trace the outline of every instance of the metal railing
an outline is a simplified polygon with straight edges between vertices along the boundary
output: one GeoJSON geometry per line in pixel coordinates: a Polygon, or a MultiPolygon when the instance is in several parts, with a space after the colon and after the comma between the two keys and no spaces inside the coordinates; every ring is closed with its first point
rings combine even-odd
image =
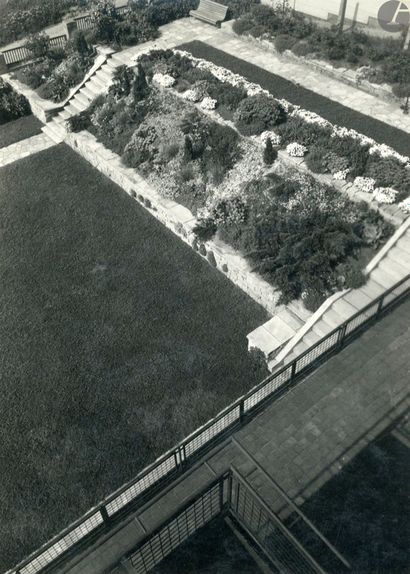
{"type": "MultiPolygon", "coordinates": [[[[137,545],[127,559],[137,574],[146,574],[200,529],[217,517],[229,515],[247,534],[262,551],[266,558],[281,572],[290,572],[294,574],[323,574],[327,572],[312,555],[306,545],[311,545],[311,540],[297,532],[292,532],[292,525],[288,526],[278,514],[264,502],[246,479],[239,474],[232,466],[229,471],[217,478],[200,493],[196,495],[180,510],[137,545]]],[[[345,573],[351,570],[334,554],[339,574],[345,573]]],[[[281,499],[282,506],[288,502],[281,499]]]]}
{"type": "MultiPolygon", "coordinates": [[[[7,66],[14,66],[35,59],[31,51],[23,45],[23,46],[16,47],[2,52],[7,66]]],[[[67,42],[67,36],[65,34],[54,37],[50,37],[49,42],[50,47],[55,48],[64,48],[67,42]]]]}
{"type": "Polygon", "coordinates": [[[326,359],[338,352],[356,336],[402,300],[410,293],[410,274],[404,278],[296,358],[249,391],[189,436],[142,471],[131,481],[122,487],[77,521],[13,569],[14,574],[35,574],[58,564],[75,549],[92,541],[103,531],[110,528],[126,514],[139,506],[148,498],[185,469],[219,441],[224,439],[247,422],[257,413],[269,404],[293,388],[326,359]]]}
{"type": "Polygon", "coordinates": [[[77,25],[77,29],[81,31],[89,30],[89,29],[93,28],[94,24],[90,14],[86,14],[86,15],[79,16],[75,18],[74,19],[77,25]]]}

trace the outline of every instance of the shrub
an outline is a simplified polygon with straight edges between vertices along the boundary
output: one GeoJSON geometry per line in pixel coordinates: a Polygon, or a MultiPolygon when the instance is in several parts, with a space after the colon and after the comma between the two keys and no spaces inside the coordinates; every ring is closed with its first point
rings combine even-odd
{"type": "Polygon", "coordinates": [[[209,264],[216,268],[217,267],[217,263],[213,252],[212,251],[208,251],[206,255],[207,261],[208,259],[209,264]]]}
{"type": "Polygon", "coordinates": [[[198,251],[200,254],[201,255],[205,257],[207,253],[205,245],[202,243],[200,243],[199,246],[198,251]]]}
{"type": "Polygon", "coordinates": [[[207,91],[210,97],[216,100],[219,105],[223,105],[233,111],[237,108],[241,101],[245,99],[247,96],[246,90],[241,86],[234,86],[226,82],[221,82],[218,81],[212,82],[207,86],[207,91]]]}
{"type": "Polygon", "coordinates": [[[41,58],[47,56],[50,48],[50,40],[49,36],[44,33],[39,34],[31,35],[25,44],[25,47],[31,52],[34,58],[41,58]]]}
{"type": "Polygon", "coordinates": [[[150,208],[148,209],[152,208],[152,204],[149,198],[145,198],[144,201],[144,203],[145,207],[150,208]]]}
{"type": "Polygon", "coordinates": [[[11,85],[7,83],[0,77],[0,124],[3,124],[29,114],[31,113],[30,105],[28,101],[25,97],[14,90],[11,85]]]}
{"type": "Polygon", "coordinates": [[[277,150],[273,148],[271,140],[268,138],[264,149],[263,156],[264,163],[267,165],[272,165],[277,158],[278,154],[277,150]]]}
{"type": "Polygon", "coordinates": [[[145,71],[142,65],[138,63],[136,72],[135,77],[132,88],[133,97],[135,102],[138,102],[146,97],[150,91],[147,83],[145,71]]]}
{"type": "Polygon", "coordinates": [[[280,53],[282,53],[287,50],[291,50],[293,46],[297,43],[297,39],[289,35],[283,34],[279,34],[279,35],[275,37],[274,43],[276,50],[280,53]]]}
{"type": "Polygon", "coordinates": [[[279,124],[283,123],[286,119],[286,112],[280,104],[271,98],[263,94],[257,94],[259,95],[249,96],[241,101],[235,113],[234,118],[238,130],[244,135],[256,135],[260,134],[264,131],[269,130],[279,124]]]}
{"type": "Polygon", "coordinates": [[[146,12],[147,19],[152,25],[161,26],[177,19],[189,16],[189,12],[197,6],[197,0],[152,0],[148,5],[146,12]]]}
{"type": "MultiPolygon", "coordinates": [[[[202,155],[203,166],[205,171],[209,173],[210,169],[219,171],[222,176],[234,166],[241,156],[241,150],[239,144],[239,138],[237,132],[231,127],[214,122],[209,125],[206,141],[206,147],[202,155]]],[[[217,177],[213,179],[219,179],[217,177]]]]}
{"type": "Polygon", "coordinates": [[[193,231],[197,238],[202,241],[207,241],[213,238],[217,230],[217,226],[215,222],[212,218],[200,218],[193,229],[193,231]]]}
{"type": "Polygon", "coordinates": [[[75,133],[80,132],[89,128],[91,124],[90,115],[87,110],[79,113],[74,116],[68,117],[67,124],[69,131],[75,133]]]}
{"type": "Polygon", "coordinates": [[[133,84],[135,76],[134,70],[125,65],[120,65],[115,71],[113,75],[113,79],[112,84],[109,89],[109,93],[118,98],[127,96],[130,94],[133,84]]]}
{"type": "Polygon", "coordinates": [[[312,289],[308,289],[305,293],[302,297],[303,297],[303,304],[309,311],[314,312],[318,310],[327,298],[326,294],[312,289]]]}
{"type": "Polygon", "coordinates": [[[84,32],[77,30],[73,35],[70,40],[67,46],[67,50],[71,50],[73,52],[78,54],[83,57],[87,57],[90,53],[92,49],[89,45],[86,39],[84,32]]]}
{"type": "Polygon", "coordinates": [[[248,18],[246,15],[241,18],[234,21],[233,26],[233,30],[236,34],[241,35],[248,33],[252,28],[254,24],[253,25],[252,19],[248,18]]]}
{"type": "Polygon", "coordinates": [[[307,55],[312,53],[312,47],[308,42],[304,41],[300,41],[293,45],[291,49],[293,53],[297,56],[302,57],[307,56],[307,55]]]}
{"type": "Polygon", "coordinates": [[[308,155],[306,155],[305,160],[307,166],[312,172],[317,173],[326,173],[327,169],[326,161],[324,157],[325,151],[322,147],[314,146],[310,148],[308,155]]]}
{"type": "Polygon", "coordinates": [[[113,0],[98,0],[94,6],[91,15],[93,21],[95,38],[98,42],[111,44],[116,38],[116,24],[121,20],[115,6],[113,0]]]}
{"type": "Polygon", "coordinates": [[[228,271],[228,265],[224,263],[221,268],[224,273],[227,273],[228,271]]]}
{"type": "Polygon", "coordinates": [[[245,14],[248,12],[261,2],[259,0],[225,0],[223,3],[229,8],[228,13],[228,18],[237,18],[243,14],[245,14]]]}

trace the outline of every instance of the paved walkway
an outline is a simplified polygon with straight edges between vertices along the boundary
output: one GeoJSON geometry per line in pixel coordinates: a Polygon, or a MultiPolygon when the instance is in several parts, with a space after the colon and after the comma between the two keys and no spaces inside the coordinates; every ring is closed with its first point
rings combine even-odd
{"type": "Polygon", "coordinates": [[[11,145],[0,149],[0,167],[1,167],[48,148],[56,144],[46,134],[42,133],[41,134],[22,140],[11,145]]]}

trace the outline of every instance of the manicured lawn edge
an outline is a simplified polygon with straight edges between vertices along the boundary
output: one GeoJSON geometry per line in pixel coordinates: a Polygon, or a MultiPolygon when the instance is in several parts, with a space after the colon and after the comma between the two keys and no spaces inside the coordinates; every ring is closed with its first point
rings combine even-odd
{"type": "Polygon", "coordinates": [[[33,114],[7,123],[0,126],[0,149],[8,146],[41,133],[42,124],[33,114]]]}
{"type": "MultiPolygon", "coordinates": [[[[28,452],[29,462],[11,484],[11,491],[17,488],[36,499],[42,496],[41,474],[53,485],[40,506],[34,505],[40,516],[35,520],[20,496],[7,498],[20,518],[7,535],[18,534],[14,551],[27,554],[31,530],[35,537],[48,537],[133,476],[149,462],[213,416],[228,403],[263,377],[246,353],[246,331],[266,319],[266,313],[189,251],[168,231],[133,204],[118,187],[105,179],[72,150],[63,144],[2,169],[3,206],[12,205],[8,214],[4,208],[4,250],[7,242],[13,250],[5,253],[3,259],[9,294],[4,301],[3,332],[13,336],[16,346],[3,357],[3,365],[14,362],[14,348],[23,352],[23,361],[16,360],[15,369],[9,367],[2,379],[4,386],[2,431],[9,421],[18,426],[18,436],[23,445],[34,444],[28,452]],[[141,434],[145,427],[134,429],[129,425],[142,417],[143,400],[151,401],[146,416],[166,427],[153,435],[149,454],[141,434]],[[51,525],[40,517],[47,502],[56,495],[63,496],[63,503],[55,506],[60,523],[51,525]],[[91,321],[91,339],[78,340],[74,334],[80,323],[84,323],[84,336],[89,326],[87,314],[94,306],[94,300],[98,300],[91,321]],[[51,353],[43,342],[43,335],[69,312],[51,345],[51,353]],[[95,450],[77,429],[83,426],[93,434],[101,423],[95,450]],[[26,313],[18,306],[15,314],[10,301],[17,300],[27,288],[26,313]],[[64,474],[59,466],[68,462],[75,476],[64,486],[64,474]],[[147,309],[147,318],[134,334],[123,324],[140,322],[147,309]],[[225,312],[227,316],[218,332],[221,341],[216,345],[213,330],[225,312]],[[208,403],[193,396],[197,393],[216,393],[208,403]],[[38,450],[36,437],[49,436],[46,448],[38,450]],[[68,503],[73,491],[79,504],[74,514],[68,503]],[[36,336],[32,339],[19,323],[26,320],[36,336]],[[101,346],[92,344],[93,333],[101,328],[101,346]],[[87,484],[94,500],[85,500],[83,486],[87,484]],[[125,289],[130,289],[131,301],[120,302],[125,289]],[[116,383],[118,388],[108,403],[105,397],[116,383]],[[76,437],[64,434],[64,419],[76,437]],[[23,164],[33,174],[31,179],[22,175],[23,164]],[[45,280],[41,272],[31,273],[39,266],[52,280],[45,280]],[[30,375],[28,365],[43,364],[30,375]],[[90,341],[89,353],[75,352],[76,344],[81,352],[90,341]],[[64,355],[67,362],[59,376],[58,371],[64,355]],[[155,386],[166,389],[155,399],[155,386]],[[122,393],[125,398],[122,409],[117,407],[122,393]],[[181,414],[185,422],[175,434],[181,414]],[[82,297],[84,290],[89,298],[90,308],[82,297]],[[99,460],[105,451],[106,462],[101,466],[99,460]],[[59,476],[51,480],[54,465],[59,476]],[[18,381],[17,390],[10,381],[13,377],[18,381]],[[144,254],[136,262],[133,253],[144,254]],[[62,378],[71,383],[59,387],[62,378]],[[45,224],[51,213],[53,225],[45,224]],[[22,181],[20,190],[12,181],[22,181]],[[28,479],[37,469],[36,480],[28,479]],[[97,223],[100,218],[105,222],[103,228],[97,223]],[[25,393],[31,396],[29,408],[25,393]],[[179,411],[185,396],[187,404],[179,411]],[[147,277],[158,277],[151,284],[147,277]],[[64,454],[64,443],[71,452],[64,454]],[[115,275],[119,284],[111,284],[115,275]],[[192,328],[200,335],[192,337],[192,328]],[[50,416],[41,416],[48,408],[50,416]],[[50,530],[44,535],[46,523],[50,530]],[[171,408],[174,400],[179,407],[171,408]]],[[[19,468],[23,449],[13,448],[9,469],[19,468]]],[[[6,451],[14,433],[8,432],[4,447],[6,451]]],[[[8,552],[1,550],[0,562],[6,561],[8,552]]],[[[8,528],[6,515],[1,521],[3,528],[8,528]]],[[[0,539],[10,551],[4,535],[0,539]]]]}

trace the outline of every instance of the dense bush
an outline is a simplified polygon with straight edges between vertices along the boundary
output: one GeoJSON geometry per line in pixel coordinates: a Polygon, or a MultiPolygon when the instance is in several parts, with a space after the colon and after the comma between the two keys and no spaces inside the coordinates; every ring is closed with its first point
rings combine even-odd
{"type": "Polygon", "coordinates": [[[282,123],[286,120],[286,113],[282,106],[264,94],[260,94],[252,96],[248,96],[240,102],[236,110],[234,117],[235,122],[238,129],[243,135],[250,135],[259,134],[276,126],[282,123]]]}
{"type": "Polygon", "coordinates": [[[0,44],[8,43],[28,35],[38,32],[47,26],[61,21],[64,15],[70,8],[75,7],[83,9],[87,7],[89,3],[88,0],[9,0],[0,5],[0,44]]]}
{"type": "MultiPolygon", "coordinates": [[[[337,27],[326,28],[312,23],[300,14],[291,10],[286,7],[274,8],[264,5],[251,7],[252,8],[235,21],[233,28],[237,34],[248,34],[255,37],[262,37],[267,38],[274,42],[276,50],[280,52],[290,49],[297,55],[302,56],[313,54],[317,57],[336,62],[344,62],[348,65],[358,66],[369,65],[373,67],[382,65],[381,69],[377,68],[381,77],[377,77],[378,82],[387,82],[392,84],[403,83],[409,84],[410,55],[401,51],[401,41],[396,39],[372,37],[364,33],[353,30],[342,35],[338,34],[337,27]]],[[[405,92],[401,97],[407,97],[407,92],[405,92]]],[[[398,91],[403,94],[403,90],[398,91]]]]}
{"type": "Polygon", "coordinates": [[[19,69],[15,74],[18,79],[33,89],[38,89],[39,96],[58,102],[64,100],[68,95],[70,89],[81,81],[85,73],[92,64],[94,58],[91,46],[89,46],[82,32],[77,32],[71,41],[67,43],[64,49],[50,48],[48,37],[44,33],[31,36],[27,42],[26,46],[37,60],[19,69]]]}
{"type": "Polygon", "coordinates": [[[22,95],[18,93],[7,83],[0,78],[0,124],[3,124],[29,114],[31,113],[30,105],[26,98],[22,95]]]}

